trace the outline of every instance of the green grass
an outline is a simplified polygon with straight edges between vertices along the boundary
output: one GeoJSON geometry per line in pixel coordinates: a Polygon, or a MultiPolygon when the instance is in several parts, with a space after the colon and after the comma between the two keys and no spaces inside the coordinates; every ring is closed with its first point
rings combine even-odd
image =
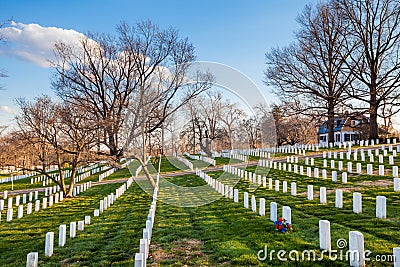
{"type": "MultiPolygon", "coordinates": [[[[109,266],[115,264],[123,266],[132,266],[134,255],[139,250],[139,240],[141,236],[141,229],[145,227],[145,222],[151,199],[147,194],[142,191],[136,183],[106,211],[97,218],[93,217],[93,210],[98,208],[100,199],[115,191],[122,183],[114,183],[93,187],[75,198],[65,200],[51,207],[9,222],[2,221],[0,225],[0,266],[24,266],[26,262],[26,255],[30,252],[35,251],[39,252],[39,266],[109,266]],[[91,215],[91,225],[85,226],[85,230],[77,233],[77,238],[70,240],[69,235],[69,222],[83,220],[85,215],[91,215]],[[44,248],[45,234],[50,231],[55,232],[55,254],[50,258],[44,257],[44,248]],[[58,228],[60,224],[67,224],[67,243],[65,247],[58,248],[58,228]],[[131,244],[128,248],[125,243],[131,244]]],[[[118,177],[127,172],[123,170],[112,175],[118,177]]]]}
{"type": "MultiPolygon", "coordinates": [[[[302,251],[308,249],[314,250],[320,256],[319,247],[318,222],[322,219],[331,221],[332,249],[337,249],[336,241],[340,238],[348,239],[348,232],[354,230],[362,231],[365,239],[365,249],[371,250],[374,256],[378,254],[392,254],[392,248],[400,245],[400,238],[398,231],[400,224],[400,196],[398,192],[393,192],[393,186],[380,186],[372,184],[361,184],[366,181],[392,180],[390,175],[384,177],[349,174],[348,183],[331,182],[329,174],[327,179],[307,177],[288,172],[252,166],[248,166],[246,169],[281,181],[281,192],[253,186],[248,182],[218,170],[208,174],[240,190],[240,203],[234,203],[233,200],[222,197],[203,206],[183,207],[179,204],[194,204],[200,200],[212,199],[219,195],[208,187],[203,180],[192,174],[169,177],[161,181],[160,197],[158,202],[148,265],[163,266],[349,266],[347,261],[332,261],[325,257],[323,261],[313,262],[304,261],[296,262],[278,260],[276,253],[273,260],[259,261],[256,253],[267,245],[269,251],[282,249],[302,251]],[[269,219],[269,204],[272,200],[277,202],[279,214],[285,204],[291,207],[294,231],[286,234],[277,233],[269,219]],[[262,217],[248,209],[243,208],[243,196],[244,192],[266,200],[266,216],[262,217]],[[387,196],[387,219],[375,219],[375,201],[377,195],[387,196]],[[352,194],[355,190],[363,195],[363,212],[359,214],[352,213],[352,194]],[[344,208],[340,209],[334,207],[335,197],[334,190],[339,188],[346,189],[344,193],[344,208]],[[321,186],[326,186],[328,204],[320,204],[317,194],[321,186]],[[307,184],[314,185],[314,201],[306,200],[307,184]],[[290,182],[297,182],[297,196],[290,196],[290,182]],[[288,193],[282,193],[282,181],[288,182],[288,193]]],[[[98,208],[99,200],[119,187],[123,183],[115,183],[96,186],[83,193],[79,197],[56,204],[52,207],[10,222],[0,221],[0,266],[25,266],[27,252],[39,251],[40,266],[133,266],[134,255],[139,249],[139,243],[152,198],[141,189],[148,186],[147,180],[143,180],[143,185],[134,184],[114,205],[97,218],[93,218],[93,210],[98,208]],[[71,221],[83,220],[85,215],[92,215],[92,223],[74,239],[67,238],[66,247],[58,248],[58,228],[60,224],[67,224],[67,237],[69,233],[69,225],[71,221]],[[55,251],[53,256],[49,258],[44,257],[44,244],[45,234],[49,231],[55,232],[55,251]]],[[[188,170],[186,166],[175,159],[163,157],[161,163],[162,173],[188,170]]],[[[132,177],[131,171],[123,169],[104,179],[111,180],[132,177]]],[[[216,158],[218,165],[243,162],[226,158],[216,158]]],[[[390,266],[390,263],[368,262],[367,266],[390,266]]],[[[82,181],[97,181],[99,173],[82,181]]],[[[315,159],[315,165],[322,169],[322,159],[315,159]]],[[[30,178],[29,183],[21,184],[21,188],[30,186],[30,178]]],[[[4,219],[6,214],[4,210],[1,215],[4,219]]],[[[151,173],[155,173],[156,169],[150,169],[151,173]]],[[[138,166],[130,165],[134,170],[138,166]]],[[[153,166],[158,167],[157,160],[153,166]]],[[[340,182],[340,171],[337,178],[340,182]]],[[[301,159],[299,165],[305,162],[301,159]]]]}
{"type": "MultiPolygon", "coordinates": [[[[396,234],[400,226],[400,212],[398,208],[400,197],[390,186],[363,186],[356,183],[341,184],[322,179],[311,178],[277,170],[271,170],[267,176],[282,181],[287,181],[289,186],[291,181],[297,182],[297,198],[289,194],[263,188],[259,188],[251,193],[258,198],[262,197],[266,199],[266,217],[261,217],[247,209],[242,208],[243,192],[252,190],[247,181],[241,181],[234,186],[240,190],[241,203],[237,204],[229,200],[222,198],[208,205],[192,208],[176,207],[162,203],[159,204],[154,232],[153,244],[156,248],[153,262],[158,262],[162,266],[180,266],[192,264],[198,266],[348,266],[347,261],[331,261],[325,257],[324,261],[315,263],[307,262],[281,262],[276,259],[272,261],[262,262],[257,260],[256,253],[266,245],[271,249],[299,250],[312,249],[319,251],[318,221],[322,218],[331,221],[332,248],[337,249],[336,241],[341,238],[348,239],[348,232],[354,230],[360,231],[364,234],[365,242],[365,248],[372,251],[372,256],[379,254],[392,255],[392,248],[400,245],[400,236],[396,234]],[[292,215],[295,231],[285,235],[279,234],[274,231],[272,222],[268,222],[270,201],[277,201],[280,212],[283,205],[289,205],[292,209],[292,215]],[[344,192],[344,209],[338,209],[334,207],[335,196],[333,191],[328,191],[328,204],[320,204],[317,195],[312,202],[306,199],[307,184],[314,184],[314,192],[318,192],[320,186],[326,186],[328,190],[346,187],[350,188],[350,192],[344,192]],[[375,199],[377,195],[383,195],[387,197],[387,209],[388,219],[375,219],[375,199]],[[363,213],[355,215],[352,211],[352,192],[351,187],[358,186],[357,191],[363,193],[363,213]],[[185,247],[192,249],[185,253],[185,247]]],[[[183,186],[195,186],[203,185],[204,181],[192,175],[170,178],[171,182],[183,186]]],[[[218,171],[211,174],[227,185],[233,176],[218,171]]],[[[390,266],[391,263],[369,262],[367,266],[390,266]]],[[[367,181],[372,180],[370,176],[360,175],[358,181],[367,181]]],[[[257,168],[260,174],[265,174],[265,169],[257,168]]],[[[177,196],[168,191],[164,197],[170,195],[177,196]]],[[[255,170],[254,166],[247,169],[255,170]]],[[[231,185],[235,184],[233,180],[231,185]]]]}

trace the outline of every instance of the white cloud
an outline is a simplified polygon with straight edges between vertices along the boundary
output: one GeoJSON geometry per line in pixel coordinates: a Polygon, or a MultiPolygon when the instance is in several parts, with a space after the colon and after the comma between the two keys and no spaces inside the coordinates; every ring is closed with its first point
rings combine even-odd
{"type": "Polygon", "coordinates": [[[28,61],[43,67],[50,67],[49,60],[53,59],[53,46],[56,41],[62,41],[75,46],[78,45],[79,40],[83,38],[83,34],[71,29],[70,30],[54,27],[46,27],[36,24],[28,24],[13,22],[11,22],[11,25],[0,29],[0,35],[4,36],[6,43],[0,46],[0,54],[11,56],[28,61]]]}
{"type": "Polygon", "coordinates": [[[2,113],[15,114],[15,113],[14,109],[11,108],[7,106],[0,106],[0,113],[2,113]]]}

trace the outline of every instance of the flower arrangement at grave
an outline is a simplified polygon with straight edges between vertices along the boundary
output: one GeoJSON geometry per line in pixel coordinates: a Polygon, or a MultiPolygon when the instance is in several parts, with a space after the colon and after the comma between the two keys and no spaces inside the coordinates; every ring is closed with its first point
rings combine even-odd
{"type": "Polygon", "coordinates": [[[291,224],[287,222],[287,220],[285,218],[281,217],[276,221],[274,222],[274,226],[277,231],[283,233],[287,232],[288,231],[292,231],[293,229],[291,224]]]}

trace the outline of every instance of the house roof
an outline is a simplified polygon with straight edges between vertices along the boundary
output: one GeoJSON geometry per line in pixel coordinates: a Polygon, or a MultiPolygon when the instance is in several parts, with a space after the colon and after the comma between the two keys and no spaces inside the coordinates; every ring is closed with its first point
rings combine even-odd
{"type": "MultiPolygon", "coordinates": [[[[346,123],[349,119],[352,120],[356,120],[360,121],[364,123],[369,121],[367,117],[365,115],[358,113],[354,113],[350,114],[345,114],[339,117],[339,116],[334,118],[334,132],[338,132],[343,130],[342,129],[346,124],[346,123]]],[[[329,132],[327,125],[327,121],[325,121],[319,128],[317,135],[324,134],[325,134],[329,132]]]]}
{"type": "MultiPolygon", "coordinates": [[[[334,128],[334,132],[336,132],[341,131],[346,122],[347,118],[340,118],[338,117],[334,119],[334,123],[335,127],[334,128]]],[[[326,121],[319,127],[318,134],[324,134],[329,132],[328,126],[327,125],[327,121],[326,121]]]]}

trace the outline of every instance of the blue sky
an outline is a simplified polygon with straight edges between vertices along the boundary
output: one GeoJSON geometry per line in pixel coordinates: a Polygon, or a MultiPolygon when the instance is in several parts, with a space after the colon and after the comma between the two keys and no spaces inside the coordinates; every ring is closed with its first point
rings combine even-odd
{"type": "MultiPolygon", "coordinates": [[[[43,0],[1,0],[0,5],[0,21],[10,19],[24,25],[37,24],[44,28],[51,27],[76,31],[84,34],[88,32],[114,33],[116,25],[123,20],[131,24],[139,21],[149,19],[164,28],[171,26],[178,29],[182,37],[188,37],[196,48],[197,60],[212,61],[225,64],[237,69],[244,73],[260,87],[267,99],[273,99],[268,88],[263,85],[264,54],[273,47],[286,45],[293,40],[294,32],[298,26],[295,20],[306,4],[318,1],[288,0],[276,1],[270,0],[256,1],[158,1],[114,0],[71,0],[67,1],[43,0]]],[[[51,68],[41,66],[36,62],[25,60],[4,49],[0,54],[0,67],[7,72],[8,77],[0,81],[6,90],[0,91],[0,126],[9,123],[14,116],[8,111],[15,110],[14,100],[18,97],[25,97],[31,99],[43,93],[52,95],[49,79],[52,73],[51,68]]],[[[12,40],[8,42],[8,48],[15,46],[12,40]]],[[[27,48],[26,53],[35,53],[27,48]]],[[[30,56],[25,54],[25,59],[30,56]]],[[[42,45],[46,42],[44,38],[42,45]]]]}

